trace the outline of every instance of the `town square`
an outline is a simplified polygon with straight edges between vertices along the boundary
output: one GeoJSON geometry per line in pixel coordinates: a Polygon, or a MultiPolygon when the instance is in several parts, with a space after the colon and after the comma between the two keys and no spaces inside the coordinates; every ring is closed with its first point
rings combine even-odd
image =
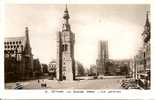
{"type": "Polygon", "coordinates": [[[99,4],[88,5],[86,4],[82,5],[78,4],[60,4],[56,5],[52,4],[42,4],[38,5],[32,4],[23,5],[13,4],[5,6],[6,12],[6,31],[4,41],[4,69],[5,89],[22,89],[26,90],[31,89],[99,89],[119,89],[126,90],[130,89],[143,90],[149,90],[151,85],[151,80],[150,76],[151,72],[150,47],[151,30],[150,11],[150,5],[146,4],[141,5],[123,4],[125,5],[99,4]]]}

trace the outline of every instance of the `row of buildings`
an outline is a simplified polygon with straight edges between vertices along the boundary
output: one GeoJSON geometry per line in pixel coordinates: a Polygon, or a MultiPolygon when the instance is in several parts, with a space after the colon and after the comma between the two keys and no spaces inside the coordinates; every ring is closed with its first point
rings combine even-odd
{"type": "MultiPolygon", "coordinates": [[[[108,48],[108,41],[99,41],[98,52],[98,57],[96,61],[96,75],[126,75],[130,74],[137,79],[142,77],[146,77],[145,79],[150,82],[150,24],[148,16],[148,12],[147,14],[146,18],[146,22],[144,26],[144,32],[142,33],[143,39],[143,46],[139,51],[137,55],[135,56],[133,60],[129,59],[125,60],[117,60],[109,59],[108,48]]],[[[38,65],[40,68],[40,63],[38,59],[33,59],[33,56],[30,44],[28,27],[26,27],[25,30],[25,36],[21,37],[17,37],[5,38],[4,46],[5,48],[4,52],[5,76],[5,81],[12,80],[12,79],[21,80],[29,79],[36,74],[38,74],[39,70],[38,65]]],[[[61,81],[64,80],[75,80],[76,73],[79,73],[76,69],[76,65],[77,65],[74,58],[74,53],[75,35],[72,31],[69,22],[69,18],[70,18],[68,10],[66,5],[66,8],[64,12],[63,19],[62,30],[57,33],[57,58],[55,62],[51,62],[51,66],[53,66],[50,71],[51,71],[51,74],[54,73],[56,78],[61,81]]]]}
{"type": "Polygon", "coordinates": [[[139,80],[139,85],[140,85],[145,88],[147,89],[150,88],[151,82],[150,83],[151,79],[150,77],[151,75],[151,52],[150,54],[151,50],[150,44],[151,34],[151,26],[150,24],[148,12],[147,11],[146,17],[146,21],[144,26],[144,30],[141,35],[142,37],[142,42],[143,40],[142,46],[134,57],[133,64],[134,64],[133,71],[133,77],[137,80],[139,80]]]}
{"type": "MultiPolygon", "coordinates": [[[[141,35],[142,35],[143,41],[142,46],[138,52],[134,57],[133,59],[118,60],[110,59],[109,60],[108,53],[108,42],[106,41],[99,41],[98,52],[98,57],[96,61],[96,66],[97,70],[96,71],[97,75],[126,75],[130,77],[132,77],[137,80],[139,80],[143,81],[138,84],[146,84],[148,85],[145,87],[149,88],[150,86],[150,65],[151,61],[150,56],[150,43],[151,31],[150,33],[151,28],[149,20],[148,12],[147,11],[146,17],[146,21],[144,26],[144,30],[141,35]],[[147,81],[147,84],[146,82],[144,83],[144,81],[147,81]]],[[[95,68],[94,66],[93,68],[95,68]]],[[[144,86],[146,85],[142,85],[144,86]]]]}
{"type": "Polygon", "coordinates": [[[44,73],[48,73],[48,66],[45,64],[41,64],[38,58],[33,58],[33,56],[30,43],[29,36],[29,30],[27,26],[25,29],[25,35],[21,37],[6,37],[4,41],[4,60],[5,78],[5,82],[10,82],[26,80],[34,79],[39,78],[45,75],[44,74],[44,73]]]}
{"type": "MultiPolygon", "coordinates": [[[[25,29],[25,36],[21,37],[11,37],[5,38],[4,45],[4,59],[5,63],[4,61],[5,67],[4,65],[5,69],[5,81],[12,81],[21,80],[30,79],[28,78],[32,77],[33,73],[33,67],[34,69],[33,62],[33,57],[30,44],[29,35],[29,31],[27,26],[25,29]]],[[[35,59],[34,62],[36,62],[35,59]]]]}
{"type": "MultiPolygon", "coordinates": [[[[33,56],[30,44],[29,35],[29,31],[27,26],[25,29],[25,36],[21,37],[15,37],[5,38],[4,46],[5,50],[4,49],[5,76],[5,81],[12,81],[29,79],[33,76],[36,75],[38,76],[40,69],[40,65],[39,59],[33,59],[33,56]]],[[[62,30],[57,33],[57,57],[56,61],[54,61],[50,62],[49,66],[45,66],[48,68],[43,68],[43,71],[48,72],[53,76],[57,78],[57,80],[61,80],[59,81],[66,80],[75,80],[75,73],[79,73],[77,74],[80,75],[81,75],[81,71],[80,73],[78,70],[75,72],[75,66],[80,66],[79,70],[84,69],[82,65],[83,64],[77,63],[75,65],[74,52],[75,34],[71,31],[71,27],[69,23],[69,18],[70,18],[68,10],[66,4],[66,8],[64,12],[63,19],[62,30]]]]}
{"type": "Polygon", "coordinates": [[[137,80],[137,84],[138,84],[145,89],[149,89],[151,84],[151,57],[150,50],[151,50],[150,46],[151,30],[151,26],[150,24],[148,12],[147,11],[145,24],[144,26],[144,30],[141,34],[142,38],[142,45],[140,49],[139,49],[137,53],[134,57],[133,59],[129,59],[119,60],[109,59],[108,54],[108,42],[106,41],[99,41],[98,52],[98,57],[96,61],[96,67],[92,66],[91,69],[94,75],[126,75],[127,77],[131,77],[137,80]]]}
{"type": "Polygon", "coordinates": [[[127,59],[119,60],[109,59],[108,45],[108,41],[103,40],[105,41],[100,40],[98,44],[98,57],[96,61],[96,66],[96,67],[94,67],[95,65],[94,66],[90,66],[92,67],[91,69],[93,68],[95,71],[95,68],[96,68],[96,72],[94,71],[93,71],[93,75],[95,72],[96,74],[94,75],[128,75],[130,70],[130,63],[131,59],[127,59]]]}
{"type": "Polygon", "coordinates": [[[48,72],[48,68],[46,64],[41,64],[38,58],[33,58],[33,56],[30,43],[29,36],[29,30],[27,26],[25,29],[25,35],[21,37],[6,37],[4,41],[4,60],[5,82],[12,82],[17,81],[28,80],[32,79],[39,78],[45,74],[42,73],[46,73],[48,72]]]}

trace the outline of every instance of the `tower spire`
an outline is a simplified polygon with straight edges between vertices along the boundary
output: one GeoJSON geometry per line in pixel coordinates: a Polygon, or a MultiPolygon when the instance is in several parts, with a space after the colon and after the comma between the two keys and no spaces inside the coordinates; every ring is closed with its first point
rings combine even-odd
{"type": "Polygon", "coordinates": [[[67,4],[64,6],[66,6],[66,10],[64,11],[68,11],[67,4]]]}
{"type": "Polygon", "coordinates": [[[146,16],[146,21],[145,26],[148,26],[149,28],[150,24],[148,16],[149,11],[147,11],[146,16]]]}
{"type": "Polygon", "coordinates": [[[67,20],[70,18],[67,6],[67,3],[65,6],[64,16],[62,17],[67,20]]]}
{"type": "Polygon", "coordinates": [[[25,27],[25,35],[27,40],[29,40],[29,31],[28,27],[25,27]]]}
{"type": "Polygon", "coordinates": [[[29,36],[29,31],[28,27],[25,27],[25,32],[26,40],[26,44],[29,48],[30,47],[30,43],[29,36]]]}
{"type": "Polygon", "coordinates": [[[65,6],[65,9],[63,17],[64,21],[62,30],[64,31],[65,30],[69,31],[70,30],[69,19],[70,18],[68,10],[67,3],[65,6]]]}

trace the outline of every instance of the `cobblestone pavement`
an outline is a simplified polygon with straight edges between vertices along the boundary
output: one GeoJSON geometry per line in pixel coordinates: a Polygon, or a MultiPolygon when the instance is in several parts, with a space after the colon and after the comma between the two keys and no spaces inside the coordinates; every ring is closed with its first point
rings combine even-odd
{"type": "MultiPolygon", "coordinates": [[[[47,85],[47,87],[41,87],[42,80],[41,79],[39,83],[38,84],[38,80],[35,80],[23,82],[20,83],[24,85],[23,89],[121,89],[120,83],[122,79],[125,79],[122,77],[118,77],[120,78],[113,77],[115,78],[110,77],[110,78],[101,79],[97,79],[87,78],[84,80],[68,81],[60,81],[52,80],[44,79],[44,83],[48,84],[47,85]]],[[[13,89],[15,87],[15,83],[7,83],[6,85],[5,83],[5,88],[8,89],[13,89]]]]}

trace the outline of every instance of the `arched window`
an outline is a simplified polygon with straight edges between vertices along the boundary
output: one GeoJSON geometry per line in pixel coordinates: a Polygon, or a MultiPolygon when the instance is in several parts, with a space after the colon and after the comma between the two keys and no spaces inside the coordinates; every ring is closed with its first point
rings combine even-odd
{"type": "Polygon", "coordinates": [[[68,47],[67,43],[66,45],[65,43],[65,51],[67,51],[68,47]]]}
{"type": "Polygon", "coordinates": [[[69,45],[66,44],[62,45],[62,47],[63,51],[67,51],[68,50],[68,46],[69,45]]]}
{"type": "Polygon", "coordinates": [[[21,44],[21,40],[20,39],[19,44],[21,44]]]}

